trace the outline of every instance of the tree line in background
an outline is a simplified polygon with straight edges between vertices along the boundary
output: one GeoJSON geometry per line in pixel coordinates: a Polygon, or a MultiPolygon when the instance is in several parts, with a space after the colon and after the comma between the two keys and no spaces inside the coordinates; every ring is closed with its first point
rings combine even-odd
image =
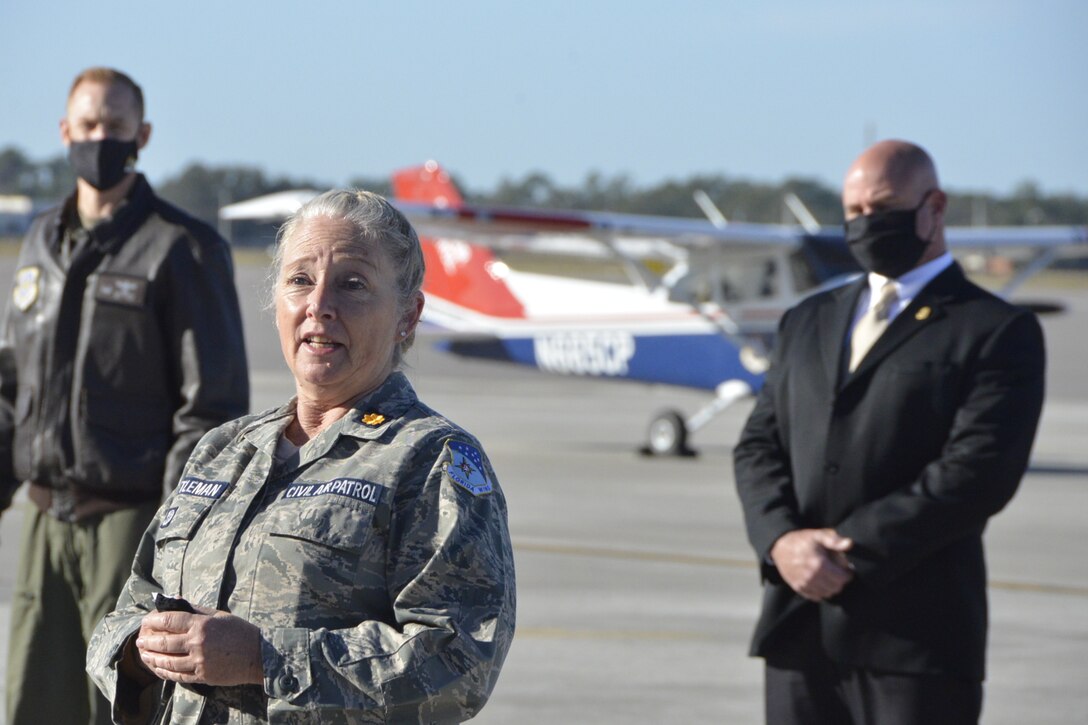
{"type": "MultiPolygon", "coordinates": [[[[639,188],[623,173],[611,177],[595,172],[588,174],[580,186],[557,185],[545,174],[535,170],[518,179],[505,178],[491,191],[473,190],[457,182],[467,200],[475,203],[607,211],[689,217],[701,216],[692,194],[699,189],[706,193],[729,220],[771,223],[794,223],[782,200],[787,193],[795,193],[822,225],[837,225],[843,221],[838,190],[815,180],[791,177],[778,184],[753,182],[720,175],[698,175],[639,188]]],[[[192,163],[179,173],[155,185],[159,195],[214,225],[220,206],[270,193],[299,188],[325,189],[339,186],[324,180],[268,175],[259,167],[192,163]]],[[[1045,194],[1035,182],[1024,182],[1009,196],[950,192],[949,225],[1004,225],[1083,224],[1088,220],[1088,199],[1069,194],[1045,194]]],[[[0,149],[0,194],[23,194],[38,200],[57,200],[71,192],[75,179],[63,154],[44,161],[32,161],[16,147],[0,149]]],[[[387,195],[391,190],[387,179],[358,177],[349,180],[347,186],[367,189],[387,195]]]]}

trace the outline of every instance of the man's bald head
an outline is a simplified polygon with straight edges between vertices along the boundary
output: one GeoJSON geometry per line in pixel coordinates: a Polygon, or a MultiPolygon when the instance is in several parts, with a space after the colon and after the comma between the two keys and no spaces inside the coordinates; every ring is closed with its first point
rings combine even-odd
{"type": "Polygon", "coordinates": [[[844,180],[843,202],[846,220],[881,209],[910,208],[918,205],[926,193],[940,188],[935,165],[927,152],[918,145],[899,140],[885,140],[877,143],[865,150],[849,167],[844,180]]]}
{"type": "Polygon", "coordinates": [[[903,140],[886,140],[877,143],[867,149],[851,164],[844,179],[842,200],[846,222],[880,212],[916,209],[916,235],[930,243],[918,264],[922,264],[946,252],[944,236],[944,215],[948,198],[940,188],[935,164],[927,152],[918,145],[903,140]]]}
{"type": "Polygon", "coordinates": [[[863,162],[882,165],[888,175],[903,179],[918,178],[934,185],[938,184],[936,169],[931,157],[922,147],[907,141],[891,139],[878,142],[864,151],[855,162],[855,164],[863,162]]]}

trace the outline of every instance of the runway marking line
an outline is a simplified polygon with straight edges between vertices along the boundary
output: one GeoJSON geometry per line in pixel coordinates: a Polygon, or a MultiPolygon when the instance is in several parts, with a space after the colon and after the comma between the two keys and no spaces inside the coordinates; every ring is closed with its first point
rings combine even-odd
{"type": "Polygon", "coordinates": [[[723,557],[667,552],[655,552],[643,550],[624,550],[592,546],[534,543],[516,541],[514,546],[516,550],[530,551],[536,553],[549,553],[576,556],[584,556],[601,558],[674,563],[708,566],[723,566],[733,568],[755,569],[754,562],[723,557]]]}
{"type": "Polygon", "coordinates": [[[672,641],[686,640],[691,641],[725,641],[725,636],[715,637],[705,632],[646,630],[588,630],[552,627],[517,627],[516,638],[598,640],[649,640],[672,641]]]}
{"type": "MultiPolygon", "coordinates": [[[[731,568],[735,569],[754,570],[756,566],[754,561],[744,559],[672,552],[658,552],[642,550],[626,550],[592,546],[542,543],[536,542],[515,541],[515,550],[539,553],[651,562],[731,568]]],[[[987,583],[989,588],[1007,591],[1038,593],[1082,597],[1088,597],[1088,586],[1063,585],[1037,582],[1024,582],[997,580],[991,580],[987,583]]]]}

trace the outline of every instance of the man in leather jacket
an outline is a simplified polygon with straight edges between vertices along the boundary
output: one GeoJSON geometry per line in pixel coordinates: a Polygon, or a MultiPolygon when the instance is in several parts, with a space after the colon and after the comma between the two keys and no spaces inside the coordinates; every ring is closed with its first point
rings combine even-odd
{"type": "Polygon", "coordinates": [[[110,707],[84,675],[84,653],[94,625],[113,605],[130,571],[136,547],[165,493],[172,490],[193,447],[205,432],[248,411],[248,380],[240,314],[228,245],[214,230],[159,199],[133,165],[150,136],[140,87],[122,72],[92,67],[75,78],[59,130],[78,180],[74,195],[36,218],[24,242],[0,331],[0,511],[8,507],[17,488],[26,481],[29,500],[12,611],[6,688],[8,725],[36,722],[65,723],[110,723],[110,707]]]}

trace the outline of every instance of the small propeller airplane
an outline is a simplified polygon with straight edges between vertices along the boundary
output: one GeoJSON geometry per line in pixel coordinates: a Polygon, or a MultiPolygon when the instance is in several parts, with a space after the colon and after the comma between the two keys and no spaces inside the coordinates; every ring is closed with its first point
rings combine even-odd
{"type": "MultiPolygon", "coordinates": [[[[393,173],[393,199],[420,233],[426,263],[424,333],[437,337],[439,346],[454,355],[519,363],[550,373],[642,381],[713,391],[713,397],[701,409],[687,415],[676,409],[661,410],[650,422],[643,453],[654,455],[694,455],[689,438],[722,411],[760,390],[768,364],[767,356],[780,316],[806,295],[846,282],[861,272],[844,244],[842,229],[821,227],[795,198],[786,201],[800,221],[798,226],[727,222],[705,196],[695,198],[709,220],[596,212],[547,210],[467,204],[446,171],[432,161],[393,173]]],[[[1015,248],[1027,254],[1026,261],[1000,292],[1006,296],[1070,247],[1088,244],[1088,227],[985,227],[946,229],[946,237],[954,252],[1015,248]]],[[[238,219],[251,200],[223,210],[238,219]]]]}
{"type": "MultiPolygon", "coordinates": [[[[730,406],[760,389],[768,364],[767,355],[780,315],[806,295],[847,281],[861,272],[846,247],[841,228],[821,228],[796,198],[786,200],[802,224],[798,226],[727,222],[705,197],[696,200],[711,219],[707,220],[606,213],[479,206],[466,203],[448,175],[435,161],[396,172],[393,177],[394,198],[422,235],[427,271],[425,320],[447,338],[439,344],[455,355],[513,362],[553,373],[646,381],[714,391],[714,398],[690,416],[674,409],[661,411],[651,420],[643,453],[658,455],[692,455],[689,437],[730,406]],[[533,257],[561,252],[579,255],[588,268],[603,254],[628,272],[625,284],[514,269],[501,254],[525,250],[533,257]]],[[[1029,252],[1029,260],[1001,291],[1006,296],[1071,246],[1088,244],[1087,227],[948,228],[946,235],[953,251],[1017,248],[1029,252]]]]}

